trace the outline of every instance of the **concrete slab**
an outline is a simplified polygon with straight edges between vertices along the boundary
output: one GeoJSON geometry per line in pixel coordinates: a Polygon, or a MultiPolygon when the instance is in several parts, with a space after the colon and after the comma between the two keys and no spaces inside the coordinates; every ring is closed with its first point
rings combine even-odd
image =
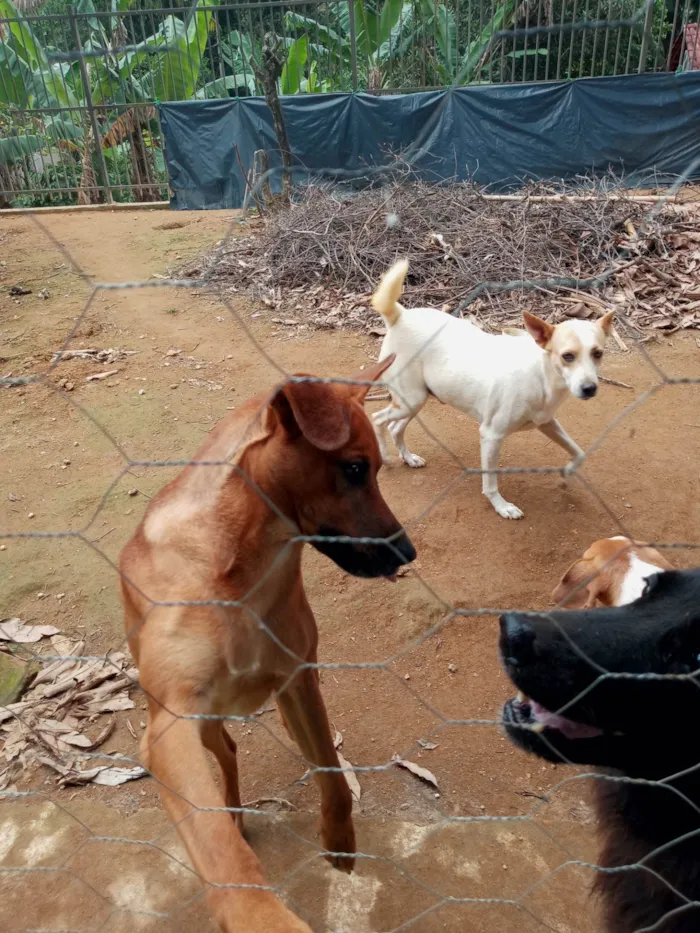
{"type": "MultiPolygon", "coordinates": [[[[459,822],[423,825],[395,819],[358,819],[359,858],[356,873],[348,877],[332,870],[319,854],[314,815],[263,813],[248,820],[251,841],[261,857],[269,879],[318,933],[374,933],[410,930],[416,933],[542,933],[545,929],[566,933],[589,933],[597,927],[594,907],[588,895],[591,873],[566,863],[573,859],[594,860],[595,848],[591,824],[559,819],[545,810],[538,820],[459,822]],[[557,839],[566,837],[566,849],[557,839]]],[[[161,808],[143,808],[128,818],[105,804],[81,799],[79,793],[74,801],[62,806],[41,795],[4,799],[0,807],[0,928],[7,933],[31,931],[125,933],[216,933],[205,904],[201,886],[174,831],[161,808]]]]}

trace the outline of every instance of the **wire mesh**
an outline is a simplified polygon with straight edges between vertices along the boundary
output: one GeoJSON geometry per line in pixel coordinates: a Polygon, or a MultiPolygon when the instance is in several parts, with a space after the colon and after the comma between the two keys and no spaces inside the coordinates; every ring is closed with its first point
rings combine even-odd
{"type": "MultiPolygon", "coordinates": [[[[361,829],[357,854],[359,882],[337,881],[340,873],[312,874],[329,853],[338,859],[353,853],[326,850],[310,826],[262,808],[268,802],[284,808],[285,797],[264,797],[273,774],[258,769],[256,785],[263,795],[239,807],[225,804],[223,796],[206,802],[168,784],[163,774],[150,774],[159,789],[182,800],[182,825],[199,814],[240,813],[251,823],[256,843],[264,847],[264,832],[274,833],[275,845],[292,853],[273,881],[220,882],[199,876],[162,822],[149,834],[150,826],[132,834],[105,832],[102,816],[96,820],[77,790],[74,797],[58,791],[54,779],[26,790],[19,775],[13,778],[17,785],[0,791],[5,804],[47,802],[47,809],[32,817],[36,840],[44,839],[49,815],[65,822],[51,832],[65,835],[71,842],[59,852],[39,845],[31,858],[26,848],[19,857],[14,820],[0,813],[0,878],[7,884],[7,905],[19,903],[12,885],[18,878],[28,915],[25,889],[41,875],[69,891],[73,884],[80,891],[72,914],[58,914],[50,924],[45,910],[41,929],[82,931],[121,929],[120,923],[145,928],[189,929],[203,895],[261,889],[285,896],[293,909],[316,929],[348,933],[380,929],[392,933],[400,930],[474,929],[492,928],[495,916],[502,929],[555,930],[592,929],[590,914],[576,918],[577,908],[591,910],[584,897],[592,875],[637,871],[649,876],[666,892],[672,892],[678,900],[655,924],[629,926],[637,930],[674,930],[673,919],[682,922],[688,910],[700,906],[695,898],[666,877],[663,869],[648,864],[675,843],[679,846],[699,832],[692,814],[682,837],[661,843],[623,867],[611,868],[598,861],[597,849],[589,847],[590,858],[577,855],[578,843],[573,844],[560,823],[552,823],[546,807],[582,781],[669,788],[669,794],[682,794],[690,810],[700,813],[697,800],[677,790],[672,781],[679,776],[671,772],[661,779],[649,781],[587,770],[554,778],[541,792],[528,791],[526,796],[538,798],[531,804],[518,806],[518,812],[486,812],[483,805],[472,803],[470,783],[474,775],[464,773],[458,786],[453,778],[447,793],[428,779],[419,794],[420,809],[405,833],[395,835],[390,846],[381,832],[382,820],[402,821],[402,810],[355,800],[356,822],[361,829]],[[182,897],[164,901],[134,882],[134,866],[140,849],[161,857],[160,876],[167,878],[169,871],[187,891],[182,897]],[[480,827],[496,827],[505,834],[497,853],[517,851],[528,864],[530,882],[506,880],[508,866],[488,863],[495,837],[488,837],[486,847],[474,834],[480,827]],[[109,846],[129,852],[117,864],[116,877],[104,878],[100,885],[92,879],[109,846]],[[400,894],[389,909],[376,921],[372,912],[382,883],[392,884],[400,894]],[[558,887],[562,877],[578,869],[572,885],[581,895],[572,918],[559,901],[572,893],[558,887]],[[327,885],[325,904],[319,905],[308,879],[327,885]],[[536,840],[547,847],[547,860],[537,853],[536,840]],[[543,891],[554,890],[555,894],[538,902],[543,891]],[[373,880],[372,870],[385,873],[380,881],[373,880]],[[505,910],[482,914],[479,910],[505,910]]],[[[431,689],[431,680],[449,677],[456,684],[457,665],[450,664],[446,675],[444,660],[437,657],[440,640],[456,629],[461,637],[472,638],[474,622],[486,626],[512,606],[499,604],[505,587],[502,571],[488,605],[472,605],[469,578],[464,574],[464,596],[444,595],[438,571],[441,562],[464,559],[450,552],[455,541],[444,543],[442,554],[408,567],[414,601],[397,602],[395,616],[426,614],[414,632],[408,627],[394,642],[394,649],[378,658],[369,645],[374,623],[366,618],[347,619],[359,642],[353,646],[354,657],[324,662],[327,634],[321,624],[319,659],[291,651],[273,621],[256,611],[254,599],[299,544],[326,544],[350,540],[359,545],[380,543],[397,554],[397,538],[348,538],[341,535],[303,534],[295,520],[260,488],[254,477],[235,464],[235,450],[223,459],[193,460],[192,456],[136,457],[124,427],[111,428],[104,413],[57,387],[53,379],[99,299],[128,293],[148,294],[151,289],[191,289],[222,305],[239,339],[250,349],[251,360],[264,360],[271,372],[271,384],[290,377],[287,367],[279,359],[279,346],[272,340],[263,342],[236,301],[215,286],[207,272],[196,278],[103,282],[82,268],[78,257],[36,215],[29,215],[38,236],[45,237],[90,294],[48,367],[38,375],[7,375],[0,380],[6,392],[48,390],[51,397],[59,397],[95,431],[120,464],[114,478],[101,477],[98,495],[92,483],[86,493],[90,506],[89,520],[72,528],[3,530],[0,537],[10,558],[10,546],[27,541],[42,542],[54,552],[71,543],[83,548],[106,564],[116,591],[121,571],[94,531],[119,483],[139,470],[170,471],[193,466],[197,471],[235,470],[287,530],[271,565],[234,599],[162,599],[143,593],[151,607],[138,620],[139,628],[147,627],[152,613],[183,612],[207,608],[243,614],[257,636],[274,644],[290,663],[286,681],[279,687],[283,696],[296,679],[311,670],[323,678],[322,692],[330,704],[338,684],[337,676],[353,677],[354,702],[362,706],[368,677],[380,677],[389,684],[385,693],[374,692],[374,700],[386,698],[387,709],[369,707],[349,722],[358,723],[358,716],[377,720],[377,737],[364,765],[342,760],[338,767],[320,765],[292,746],[258,709],[251,715],[205,712],[185,712],[165,707],[159,695],[147,695],[152,710],[166,711],[170,716],[165,732],[193,721],[201,731],[209,721],[233,725],[243,754],[248,730],[262,733],[281,758],[293,764],[301,776],[293,782],[336,772],[369,782],[376,776],[404,788],[404,779],[413,781],[395,762],[418,759],[423,767],[436,768],[429,757],[434,744],[464,741],[488,779],[498,781],[502,758],[497,745],[490,743],[488,755],[479,752],[479,741],[469,738],[486,730],[496,732],[503,724],[498,712],[478,710],[476,716],[469,711],[469,689],[465,684],[461,698],[444,704],[445,692],[431,689]],[[381,720],[396,717],[421,741],[392,741],[390,728],[381,720]],[[407,661],[420,655],[420,667],[408,667],[407,661]],[[467,714],[454,714],[455,705],[467,714]]],[[[634,351],[647,369],[652,384],[594,431],[583,457],[572,464],[555,463],[542,466],[500,466],[496,472],[503,476],[539,475],[549,484],[557,474],[592,501],[605,521],[601,531],[637,538],[633,510],[627,516],[609,504],[609,490],[619,481],[619,492],[625,496],[625,476],[614,477],[603,485],[596,470],[596,454],[615,438],[615,431],[654,399],[681,386],[695,392],[700,376],[677,375],[660,363],[654,350],[643,340],[635,342],[634,351]]],[[[434,457],[444,454],[457,472],[443,483],[442,476],[433,481],[434,493],[409,518],[399,515],[409,533],[424,537],[438,509],[456,501],[468,526],[478,498],[467,493],[469,477],[479,477],[483,471],[470,465],[463,451],[446,442],[428,419],[416,418],[432,445],[434,457]]],[[[541,6],[527,10],[518,36],[508,35],[509,41],[522,40],[522,52],[539,48],[564,30],[553,9],[541,6]]],[[[112,649],[103,653],[89,652],[90,633],[85,638],[86,649],[74,654],[24,648],[43,668],[50,663],[112,664],[120,679],[126,676],[112,649]]],[[[568,70],[576,57],[584,62],[586,40],[593,49],[615,36],[616,61],[625,44],[619,42],[620,30],[600,28],[600,19],[589,20],[591,6],[586,2],[580,48],[568,47],[568,70]]],[[[76,755],[84,765],[138,768],[143,760],[118,749],[80,749],[76,755]]],[[[542,549],[555,563],[556,577],[582,549],[573,539],[565,556],[554,553],[546,535],[539,542],[521,539],[508,559],[516,563],[522,556],[519,548],[542,549]]],[[[519,278],[500,283],[485,283],[465,298],[463,310],[480,294],[498,289],[525,290],[559,287],[563,281],[519,278]]],[[[584,660],[598,673],[576,702],[606,683],[622,679],[654,680],[654,674],[625,674],[608,670],[584,652],[584,660]]],[[[46,739],[17,703],[0,708],[45,746],[46,739]]],[[[334,377],[291,377],[291,382],[366,386],[368,380],[349,378],[345,372],[334,377]]],[[[698,548],[695,540],[652,540],[649,544],[672,555],[685,548],[698,548]]],[[[6,906],[8,929],[28,931],[40,928],[22,912],[11,914],[6,906]]],[[[547,594],[531,584],[517,601],[517,607],[529,609],[533,600],[546,604],[547,594]]],[[[488,555],[477,547],[473,560],[474,573],[485,576],[493,572],[488,555]]],[[[625,23],[652,22],[653,4],[630,11],[625,23]]],[[[693,443],[685,436],[698,426],[679,424],[674,457],[693,443]]],[[[572,287],[596,287],[616,271],[614,264],[595,281],[566,280],[572,287]]],[[[330,571],[316,568],[310,575],[317,600],[330,571]]],[[[494,533],[507,539],[513,527],[493,514],[494,533]]],[[[469,675],[479,679],[484,658],[468,657],[469,675]]],[[[670,201],[697,166],[692,164],[667,194],[670,201]]],[[[309,360],[304,369],[335,369],[335,362],[309,360]]],[[[60,771],[58,780],[69,786],[78,768],[60,771]]],[[[406,471],[394,479],[393,493],[414,475],[406,471]]],[[[144,695],[134,673],[125,672],[133,683],[132,695],[144,695]]],[[[473,28],[482,35],[490,19],[484,14],[473,28]]],[[[46,904],[57,895],[50,886],[40,888],[46,904]]],[[[222,242],[221,250],[241,219],[235,218],[222,242]]],[[[696,684],[697,671],[675,676],[696,684]]],[[[247,917],[243,929],[255,930],[256,917],[247,917]]],[[[650,221],[665,206],[660,202],[648,212],[650,221]]],[[[346,728],[342,741],[352,744],[352,728],[346,728]]],[[[539,767],[523,755],[522,769],[539,767]]],[[[253,4],[242,5],[250,15],[261,11],[253,4]]],[[[381,585],[378,581],[365,581],[366,592],[381,585]]],[[[492,29],[494,40],[507,37],[492,29]]],[[[557,53],[557,72],[561,65],[561,47],[557,53]]],[[[271,395],[267,395],[260,411],[268,407],[271,395]]],[[[548,494],[547,508],[552,508],[553,493],[548,494]]],[[[151,742],[143,742],[147,760],[151,742]]],[[[248,762],[242,758],[244,780],[248,762]]],[[[359,590],[353,590],[353,600],[359,600],[359,590]]],[[[556,712],[564,716],[570,704],[556,712]]],[[[445,418],[459,418],[452,410],[445,418]]],[[[350,642],[339,643],[349,651],[350,642]]]]}

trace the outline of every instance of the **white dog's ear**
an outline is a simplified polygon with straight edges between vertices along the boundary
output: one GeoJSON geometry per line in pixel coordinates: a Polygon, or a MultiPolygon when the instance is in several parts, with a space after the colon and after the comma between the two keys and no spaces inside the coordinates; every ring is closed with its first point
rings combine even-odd
{"type": "Polygon", "coordinates": [[[607,313],[601,318],[597,322],[601,327],[606,336],[610,335],[612,329],[615,312],[616,311],[612,310],[607,313]]]}
{"type": "Polygon", "coordinates": [[[526,311],[523,314],[523,319],[526,330],[539,346],[544,349],[550,341],[555,330],[554,326],[548,323],[530,312],[526,311]]]}

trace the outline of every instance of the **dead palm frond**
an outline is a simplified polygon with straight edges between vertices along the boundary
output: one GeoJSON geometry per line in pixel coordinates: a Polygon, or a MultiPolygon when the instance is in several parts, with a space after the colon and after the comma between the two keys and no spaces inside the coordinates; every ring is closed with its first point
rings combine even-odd
{"type": "Polygon", "coordinates": [[[110,148],[120,144],[134,135],[140,127],[147,125],[150,120],[156,118],[156,110],[153,105],[142,107],[133,107],[121,114],[115,121],[108,132],[103,135],[102,140],[103,148],[110,148]]]}

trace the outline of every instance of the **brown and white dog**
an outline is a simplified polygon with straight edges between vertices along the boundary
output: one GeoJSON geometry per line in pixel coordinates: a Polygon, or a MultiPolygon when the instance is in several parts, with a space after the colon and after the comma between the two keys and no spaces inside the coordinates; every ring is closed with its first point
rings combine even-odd
{"type": "Polygon", "coordinates": [[[632,602],[642,596],[648,577],[673,568],[656,549],[622,536],[616,536],[596,541],[591,545],[582,557],[572,563],[553,592],[552,599],[559,606],[571,609],[594,608],[597,602],[605,606],[621,606],[632,602]]]}
{"type": "MultiPolygon", "coordinates": [[[[346,571],[360,577],[393,577],[398,567],[415,559],[415,549],[381,495],[376,479],[382,462],[375,434],[362,406],[369,385],[331,384],[299,377],[239,407],[213,429],[190,465],[151,501],[141,524],[122,553],[120,563],[127,635],[148,703],[148,725],[141,745],[144,764],[156,779],[165,806],[186,847],[195,870],[205,883],[210,907],[223,933],[311,933],[310,928],[283,905],[266,883],[259,862],[243,838],[236,745],[224,725],[226,717],[249,717],[274,693],[284,723],[316,775],[321,793],[321,842],[328,860],[341,871],[352,872],[355,849],[351,794],[339,764],[319,686],[316,624],[304,591],[300,564],[305,539],[346,571]],[[206,750],[217,758],[222,778],[220,790],[208,766],[206,750]]],[[[392,361],[393,356],[357,376],[368,383],[378,378],[392,361]]]]}

